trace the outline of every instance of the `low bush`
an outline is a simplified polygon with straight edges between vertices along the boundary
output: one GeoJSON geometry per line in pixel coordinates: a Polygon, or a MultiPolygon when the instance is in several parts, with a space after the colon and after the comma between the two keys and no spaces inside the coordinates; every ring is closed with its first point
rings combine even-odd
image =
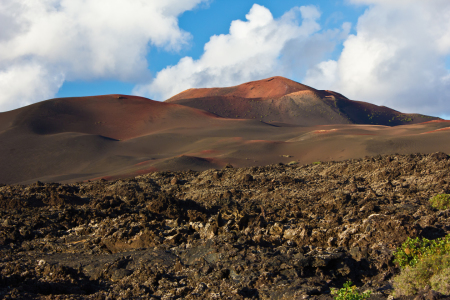
{"type": "Polygon", "coordinates": [[[394,283],[395,295],[396,297],[404,295],[407,296],[416,294],[419,291],[424,289],[428,284],[434,290],[446,295],[450,295],[450,255],[431,255],[433,256],[428,256],[421,260],[415,266],[407,266],[402,270],[400,274],[394,277],[394,283]]]}
{"type": "Polygon", "coordinates": [[[408,238],[394,254],[395,259],[394,262],[398,263],[402,269],[399,275],[394,277],[394,282],[395,296],[408,295],[413,295],[425,288],[428,284],[434,290],[446,295],[450,295],[450,235],[433,240],[429,240],[425,238],[408,238]]]}
{"type": "Polygon", "coordinates": [[[450,194],[439,194],[433,197],[429,200],[432,206],[433,207],[440,210],[449,209],[450,207],[450,194]]]}
{"type": "Polygon", "coordinates": [[[437,274],[433,275],[430,279],[430,285],[432,289],[445,295],[450,295],[450,268],[446,268],[437,274]]]}
{"type": "Polygon", "coordinates": [[[351,281],[347,281],[343,286],[343,288],[339,289],[332,289],[331,292],[333,295],[337,295],[334,298],[337,300],[361,300],[369,298],[371,294],[371,291],[367,291],[361,294],[357,291],[356,286],[352,286],[352,282],[351,281]]]}

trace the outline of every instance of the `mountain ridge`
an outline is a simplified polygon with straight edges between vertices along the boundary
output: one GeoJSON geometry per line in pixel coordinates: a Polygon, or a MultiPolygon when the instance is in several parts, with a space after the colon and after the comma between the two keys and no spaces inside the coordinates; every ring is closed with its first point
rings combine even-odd
{"type": "Polygon", "coordinates": [[[279,97],[294,92],[306,90],[316,90],[313,88],[280,76],[275,76],[266,79],[247,82],[236,86],[220,88],[202,88],[198,89],[192,88],[184,91],[166,100],[165,102],[173,102],[182,99],[217,96],[228,96],[232,95],[237,97],[250,98],[262,98],[279,97]]]}
{"type": "Polygon", "coordinates": [[[275,76],[262,80],[254,81],[231,87],[202,89],[190,89],[180,93],[166,100],[165,103],[174,103],[194,108],[201,109],[225,118],[246,119],[254,119],[269,123],[285,123],[302,126],[326,125],[335,124],[366,124],[392,126],[419,123],[440,118],[417,114],[405,114],[384,106],[380,106],[361,101],[351,100],[339,93],[327,90],[318,90],[313,88],[279,76],[275,76]]]}

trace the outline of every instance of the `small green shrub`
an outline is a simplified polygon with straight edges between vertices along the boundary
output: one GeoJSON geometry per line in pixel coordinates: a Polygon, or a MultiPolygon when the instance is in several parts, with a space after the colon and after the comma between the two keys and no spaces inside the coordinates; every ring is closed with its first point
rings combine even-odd
{"type": "Polygon", "coordinates": [[[442,210],[450,208],[450,195],[448,194],[439,194],[433,197],[429,200],[432,206],[433,207],[442,210]]]}
{"type": "Polygon", "coordinates": [[[428,256],[420,260],[416,265],[403,268],[400,274],[394,277],[394,282],[395,296],[398,297],[403,295],[407,296],[416,294],[419,291],[424,289],[426,285],[430,285],[432,289],[447,295],[450,293],[450,255],[442,255],[437,254],[428,256]]]}
{"type": "Polygon", "coordinates": [[[343,288],[339,289],[331,289],[331,293],[337,296],[333,297],[337,300],[361,300],[369,298],[371,294],[371,291],[367,291],[361,294],[357,291],[356,286],[352,286],[352,282],[351,281],[347,281],[343,286],[343,288]]]}
{"type": "Polygon", "coordinates": [[[425,238],[419,238],[419,237],[412,239],[408,237],[407,239],[398,250],[394,252],[394,262],[399,264],[401,268],[408,266],[414,267],[419,261],[426,257],[430,256],[439,255],[450,254],[450,234],[443,238],[439,238],[434,240],[429,240],[425,238]]]}
{"type": "Polygon", "coordinates": [[[322,163],[319,161],[315,161],[317,162],[313,162],[313,165],[318,165],[322,163]]]}

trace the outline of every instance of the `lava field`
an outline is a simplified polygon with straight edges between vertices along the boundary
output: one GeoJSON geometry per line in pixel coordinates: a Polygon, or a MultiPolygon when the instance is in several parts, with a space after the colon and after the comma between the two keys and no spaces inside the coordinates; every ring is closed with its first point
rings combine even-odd
{"type": "Polygon", "coordinates": [[[450,192],[450,159],[444,152],[435,154],[389,155],[335,162],[318,162],[310,165],[280,164],[261,167],[212,169],[205,171],[157,172],[132,178],[110,181],[103,180],[70,184],[36,182],[30,185],[0,185],[0,298],[12,299],[332,299],[330,288],[339,288],[348,280],[352,280],[361,291],[372,290],[371,299],[387,299],[393,291],[392,278],[400,270],[393,262],[393,252],[408,237],[422,236],[430,239],[444,236],[450,232],[450,210],[439,211],[430,206],[429,199],[436,194],[450,192]]]}

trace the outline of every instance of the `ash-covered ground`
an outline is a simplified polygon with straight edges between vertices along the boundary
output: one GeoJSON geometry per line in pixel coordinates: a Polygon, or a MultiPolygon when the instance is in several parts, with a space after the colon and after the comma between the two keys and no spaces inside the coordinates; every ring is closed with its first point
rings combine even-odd
{"type": "Polygon", "coordinates": [[[331,299],[330,287],[340,288],[347,280],[351,280],[363,291],[372,290],[372,299],[386,299],[392,291],[392,277],[400,271],[393,262],[393,251],[408,237],[424,236],[431,239],[441,237],[450,232],[450,210],[439,211],[429,206],[429,198],[437,194],[450,192],[450,159],[444,152],[428,155],[387,155],[355,160],[307,165],[277,165],[237,169],[230,167],[220,170],[154,173],[129,179],[71,184],[37,183],[27,186],[0,186],[0,297],[6,299],[292,299],[331,299]]]}

